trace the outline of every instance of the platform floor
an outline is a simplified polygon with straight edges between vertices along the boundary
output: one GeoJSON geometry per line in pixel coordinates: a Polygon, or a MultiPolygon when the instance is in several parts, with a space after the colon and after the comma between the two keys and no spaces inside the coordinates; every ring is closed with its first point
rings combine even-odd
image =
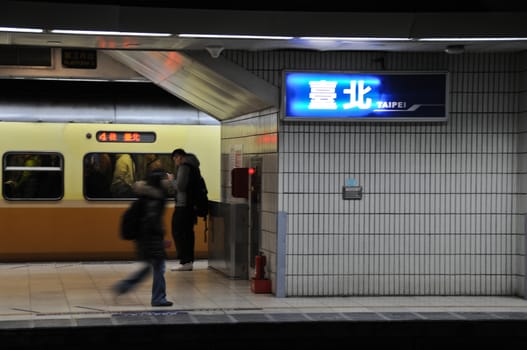
{"type": "MultiPolygon", "coordinates": [[[[0,263],[0,342],[13,348],[32,347],[37,338],[41,345],[52,345],[58,349],[58,345],[72,340],[57,341],[51,335],[60,331],[63,336],[67,330],[85,331],[98,329],[97,334],[105,334],[101,329],[119,329],[120,325],[130,333],[138,325],[143,330],[150,329],[157,334],[165,331],[173,336],[175,327],[182,332],[178,337],[189,336],[184,340],[196,345],[202,334],[208,334],[212,345],[219,344],[213,333],[194,334],[190,327],[200,325],[245,325],[245,341],[255,341],[249,336],[259,337],[259,330],[275,335],[282,332],[281,336],[269,336],[278,344],[310,331],[310,327],[325,332],[328,337],[344,337],[349,335],[377,337],[394,332],[385,325],[407,325],[408,338],[401,343],[401,347],[419,348],[419,334],[433,331],[435,335],[455,336],[460,327],[469,327],[462,335],[500,335],[500,345],[505,340],[514,339],[514,345],[527,345],[527,300],[519,297],[499,296],[452,296],[440,297],[418,296],[368,297],[294,297],[278,298],[271,294],[256,294],[251,291],[249,280],[232,280],[208,266],[207,260],[196,261],[194,270],[189,272],[172,272],[169,268],[176,265],[176,261],[168,261],[166,274],[168,299],[175,303],[170,307],[150,307],[151,278],[143,283],[134,291],[116,298],[111,291],[112,284],[139,267],[137,262],[0,263]],[[330,330],[322,329],[330,324],[330,330]],[[493,330],[490,334],[485,327],[493,330]]],[[[221,339],[226,342],[241,337],[239,328],[232,328],[232,334],[225,329],[221,339]]],[[[216,335],[222,328],[213,328],[216,335]]],[[[78,333],[69,332],[74,338],[78,333]]],[[[108,338],[115,339],[109,333],[108,338]]],[[[388,344],[395,345],[391,340],[388,344]]]]}

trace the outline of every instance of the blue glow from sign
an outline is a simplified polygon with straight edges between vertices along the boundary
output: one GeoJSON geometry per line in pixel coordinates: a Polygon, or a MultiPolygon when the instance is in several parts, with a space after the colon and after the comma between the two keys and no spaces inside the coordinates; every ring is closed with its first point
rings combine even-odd
{"type": "Polygon", "coordinates": [[[285,119],[361,119],[365,118],[390,120],[397,119],[417,120],[424,119],[446,119],[446,74],[371,74],[304,72],[285,72],[284,87],[285,94],[284,101],[285,119]]]}

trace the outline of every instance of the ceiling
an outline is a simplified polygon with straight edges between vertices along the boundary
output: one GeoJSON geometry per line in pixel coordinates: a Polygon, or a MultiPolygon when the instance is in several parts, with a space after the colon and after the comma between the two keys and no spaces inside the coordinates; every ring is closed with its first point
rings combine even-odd
{"type": "Polygon", "coordinates": [[[443,51],[447,45],[464,45],[467,52],[493,51],[517,51],[527,49],[527,12],[519,11],[451,12],[426,11],[422,12],[338,12],[246,10],[198,9],[129,6],[101,4],[81,4],[61,2],[25,1],[2,1],[3,7],[0,13],[0,27],[25,27],[46,29],[44,33],[0,33],[0,44],[11,45],[38,45],[58,47],[81,47],[105,49],[158,50],[203,50],[209,47],[221,47],[227,50],[255,50],[293,49],[322,50],[443,51]],[[102,35],[66,35],[49,33],[53,29],[102,30],[109,31],[171,33],[171,37],[142,37],[102,35]],[[177,36],[184,33],[199,34],[227,34],[281,36],[292,36],[291,40],[253,39],[227,39],[183,38],[177,36]],[[420,38],[473,38],[498,37],[505,41],[475,41],[471,40],[451,41],[421,41],[420,38]],[[300,37],[334,37],[334,40],[301,40],[300,37]],[[368,38],[372,41],[355,40],[344,38],[368,38]],[[523,37],[522,41],[506,40],[515,37],[523,37]],[[403,37],[410,40],[396,40],[403,37]]]}
{"type": "Polygon", "coordinates": [[[0,27],[24,27],[45,29],[42,33],[0,32],[0,45],[37,46],[68,48],[91,48],[103,50],[115,59],[197,108],[220,120],[224,120],[278,105],[278,92],[276,88],[256,79],[222,59],[221,54],[224,50],[245,50],[254,51],[288,49],[326,51],[403,51],[442,52],[448,47],[453,53],[490,52],[519,52],[527,50],[527,13],[504,1],[493,5],[490,1],[469,1],[464,7],[458,4],[440,5],[433,11],[425,7],[405,11],[409,4],[385,7],[386,12],[376,12],[365,5],[357,11],[344,10],[329,12],[311,8],[299,10],[271,4],[267,8],[251,8],[243,10],[173,8],[170,1],[97,1],[73,3],[61,0],[52,3],[44,1],[1,1],[0,27]],[[155,37],[124,35],[87,35],[50,33],[54,29],[99,30],[119,32],[149,32],[172,34],[167,37],[155,37]],[[289,40],[263,39],[187,38],[180,34],[197,34],[291,36],[289,40]],[[307,40],[302,37],[331,37],[325,40],[307,40]]]}

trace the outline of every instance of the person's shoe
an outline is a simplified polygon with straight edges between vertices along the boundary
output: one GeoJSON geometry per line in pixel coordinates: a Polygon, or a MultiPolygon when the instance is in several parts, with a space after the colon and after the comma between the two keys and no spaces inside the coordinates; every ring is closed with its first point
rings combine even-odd
{"type": "Polygon", "coordinates": [[[165,302],[154,303],[150,304],[154,307],[165,307],[172,306],[173,304],[173,302],[169,301],[163,301],[165,302]]]}
{"type": "Polygon", "coordinates": [[[171,271],[192,271],[193,269],[193,263],[191,262],[187,262],[189,263],[182,264],[179,266],[171,269],[171,271]]]}

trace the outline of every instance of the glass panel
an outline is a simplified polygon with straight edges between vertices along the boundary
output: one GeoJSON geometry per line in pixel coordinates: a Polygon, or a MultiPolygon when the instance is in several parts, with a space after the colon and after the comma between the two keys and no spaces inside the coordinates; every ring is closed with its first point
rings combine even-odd
{"type": "Polygon", "coordinates": [[[10,200],[55,200],[63,198],[63,181],[64,177],[63,170],[63,158],[61,154],[57,153],[27,152],[10,152],[3,155],[3,198],[10,200]]]}
{"type": "MultiPolygon", "coordinates": [[[[167,172],[174,172],[174,162],[172,161],[170,153],[157,154],[147,153],[87,153],[84,158],[84,195],[86,199],[98,200],[107,199],[127,199],[136,197],[131,187],[135,181],[145,180],[149,171],[158,168],[162,169],[167,172]]],[[[168,196],[173,196],[172,192],[168,196]]]]}

